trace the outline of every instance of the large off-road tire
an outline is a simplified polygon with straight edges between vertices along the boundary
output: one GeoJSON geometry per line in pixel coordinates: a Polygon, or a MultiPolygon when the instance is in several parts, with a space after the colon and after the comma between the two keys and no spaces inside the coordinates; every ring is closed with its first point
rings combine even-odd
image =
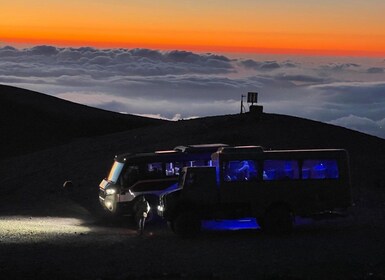
{"type": "Polygon", "coordinates": [[[293,229],[293,214],[287,206],[281,205],[276,206],[272,207],[267,210],[262,221],[262,230],[268,234],[281,235],[287,235],[291,233],[293,229]]]}
{"type": "Polygon", "coordinates": [[[195,236],[200,232],[201,228],[201,221],[200,221],[198,216],[192,211],[186,211],[179,213],[171,222],[171,227],[176,234],[182,237],[191,237],[195,236]]]}

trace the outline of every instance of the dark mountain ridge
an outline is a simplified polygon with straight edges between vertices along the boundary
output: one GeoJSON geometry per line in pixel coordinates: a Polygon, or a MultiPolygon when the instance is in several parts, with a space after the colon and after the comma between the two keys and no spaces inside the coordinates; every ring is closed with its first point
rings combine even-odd
{"type": "Polygon", "coordinates": [[[60,144],[67,143],[74,139],[81,137],[90,137],[128,130],[139,127],[157,125],[164,123],[165,121],[137,116],[117,113],[78,104],[40,93],[24,89],[4,85],[0,85],[0,115],[1,143],[0,158],[8,157],[27,153],[53,146],[60,144]]]}

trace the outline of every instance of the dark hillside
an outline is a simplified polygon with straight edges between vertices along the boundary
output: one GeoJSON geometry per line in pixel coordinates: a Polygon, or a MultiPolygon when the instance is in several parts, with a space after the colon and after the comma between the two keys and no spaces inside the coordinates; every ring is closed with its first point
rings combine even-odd
{"type": "Polygon", "coordinates": [[[0,85],[0,118],[1,140],[0,158],[8,157],[23,154],[68,142],[76,138],[83,137],[93,137],[97,135],[103,135],[119,131],[123,131],[145,126],[157,125],[165,122],[164,121],[130,115],[121,114],[98,109],[74,103],[36,92],[9,86],[0,85]]]}
{"type": "Polygon", "coordinates": [[[288,116],[273,114],[265,114],[258,120],[246,114],[210,117],[167,123],[163,125],[152,127],[145,127],[108,135],[78,140],[69,144],[13,159],[1,161],[0,173],[5,175],[2,179],[3,192],[8,193],[6,202],[12,204],[12,209],[4,205],[5,211],[41,211],[48,213],[52,212],[51,206],[41,210],[39,206],[45,195],[57,194],[65,180],[72,180],[76,185],[77,191],[76,198],[79,203],[92,211],[99,211],[98,192],[98,185],[107,173],[112,164],[114,155],[126,152],[150,151],[160,149],[168,149],[179,145],[213,143],[226,143],[232,145],[260,145],[267,149],[335,148],[342,148],[348,150],[350,157],[354,199],[356,203],[373,204],[377,203],[381,204],[381,197],[385,196],[385,191],[383,175],[385,171],[385,140],[347,129],[314,121],[288,116]],[[373,201],[368,199],[368,190],[376,194],[373,201]],[[14,188],[15,185],[23,188],[14,188]]]}
{"type": "MultiPolygon", "coordinates": [[[[157,126],[144,126],[123,131],[105,135],[72,139],[69,143],[22,155],[0,160],[0,180],[2,199],[0,206],[0,273],[19,279],[48,279],[59,278],[68,279],[237,279],[241,277],[247,279],[384,279],[385,193],[385,140],[340,127],[295,117],[273,114],[263,114],[259,120],[247,114],[219,116],[165,123],[157,126]],[[178,145],[199,144],[205,143],[226,143],[232,145],[260,145],[268,149],[341,148],[348,150],[351,162],[352,192],[355,205],[347,217],[333,220],[296,223],[293,236],[267,236],[258,230],[222,231],[205,231],[195,239],[178,239],[162,220],[146,226],[145,235],[140,237],[136,235],[136,226],[130,223],[128,218],[112,219],[103,212],[98,199],[99,183],[107,175],[115,154],[173,148],[178,145]],[[69,192],[62,187],[65,180],[72,180],[75,188],[69,192]]],[[[65,125],[62,118],[55,120],[51,105],[40,105],[43,115],[52,114],[53,118],[49,123],[51,134],[58,136],[65,125]]],[[[16,137],[14,147],[29,145],[29,139],[40,139],[42,131],[31,129],[25,138],[16,137]]],[[[74,125],[74,119],[63,109],[62,114],[74,125]]],[[[37,121],[39,115],[34,111],[28,119],[37,121]]],[[[79,113],[83,120],[90,120],[86,113],[79,113]]]]}

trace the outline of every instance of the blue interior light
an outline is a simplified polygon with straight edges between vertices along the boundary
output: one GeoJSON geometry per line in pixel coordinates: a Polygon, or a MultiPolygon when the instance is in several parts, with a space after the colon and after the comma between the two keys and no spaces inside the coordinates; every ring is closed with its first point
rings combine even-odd
{"type": "Polygon", "coordinates": [[[245,219],[235,220],[206,220],[202,221],[202,229],[207,230],[232,230],[253,229],[258,229],[259,227],[257,223],[255,218],[243,218],[245,219]]]}

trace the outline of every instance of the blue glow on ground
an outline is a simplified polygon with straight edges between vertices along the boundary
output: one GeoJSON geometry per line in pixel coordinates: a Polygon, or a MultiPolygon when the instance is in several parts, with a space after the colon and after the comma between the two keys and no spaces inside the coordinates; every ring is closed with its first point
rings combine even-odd
{"type": "MultiPolygon", "coordinates": [[[[214,231],[235,230],[258,229],[260,228],[258,224],[257,223],[255,218],[242,218],[244,219],[236,220],[206,220],[202,221],[202,228],[203,230],[214,231]]],[[[312,219],[301,218],[299,217],[295,217],[295,220],[294,225],[298,225],[300,226],[309,224],[313,222],[312,219]]]]}
{"type": "Polygon", "coordinates": [[[208,220],[202,221],[202,229],[207,230],[232,230],[253,229],[258,229],[259,227],[254,218],[243,218],[245,219],[235,220],[208,220]]]}

